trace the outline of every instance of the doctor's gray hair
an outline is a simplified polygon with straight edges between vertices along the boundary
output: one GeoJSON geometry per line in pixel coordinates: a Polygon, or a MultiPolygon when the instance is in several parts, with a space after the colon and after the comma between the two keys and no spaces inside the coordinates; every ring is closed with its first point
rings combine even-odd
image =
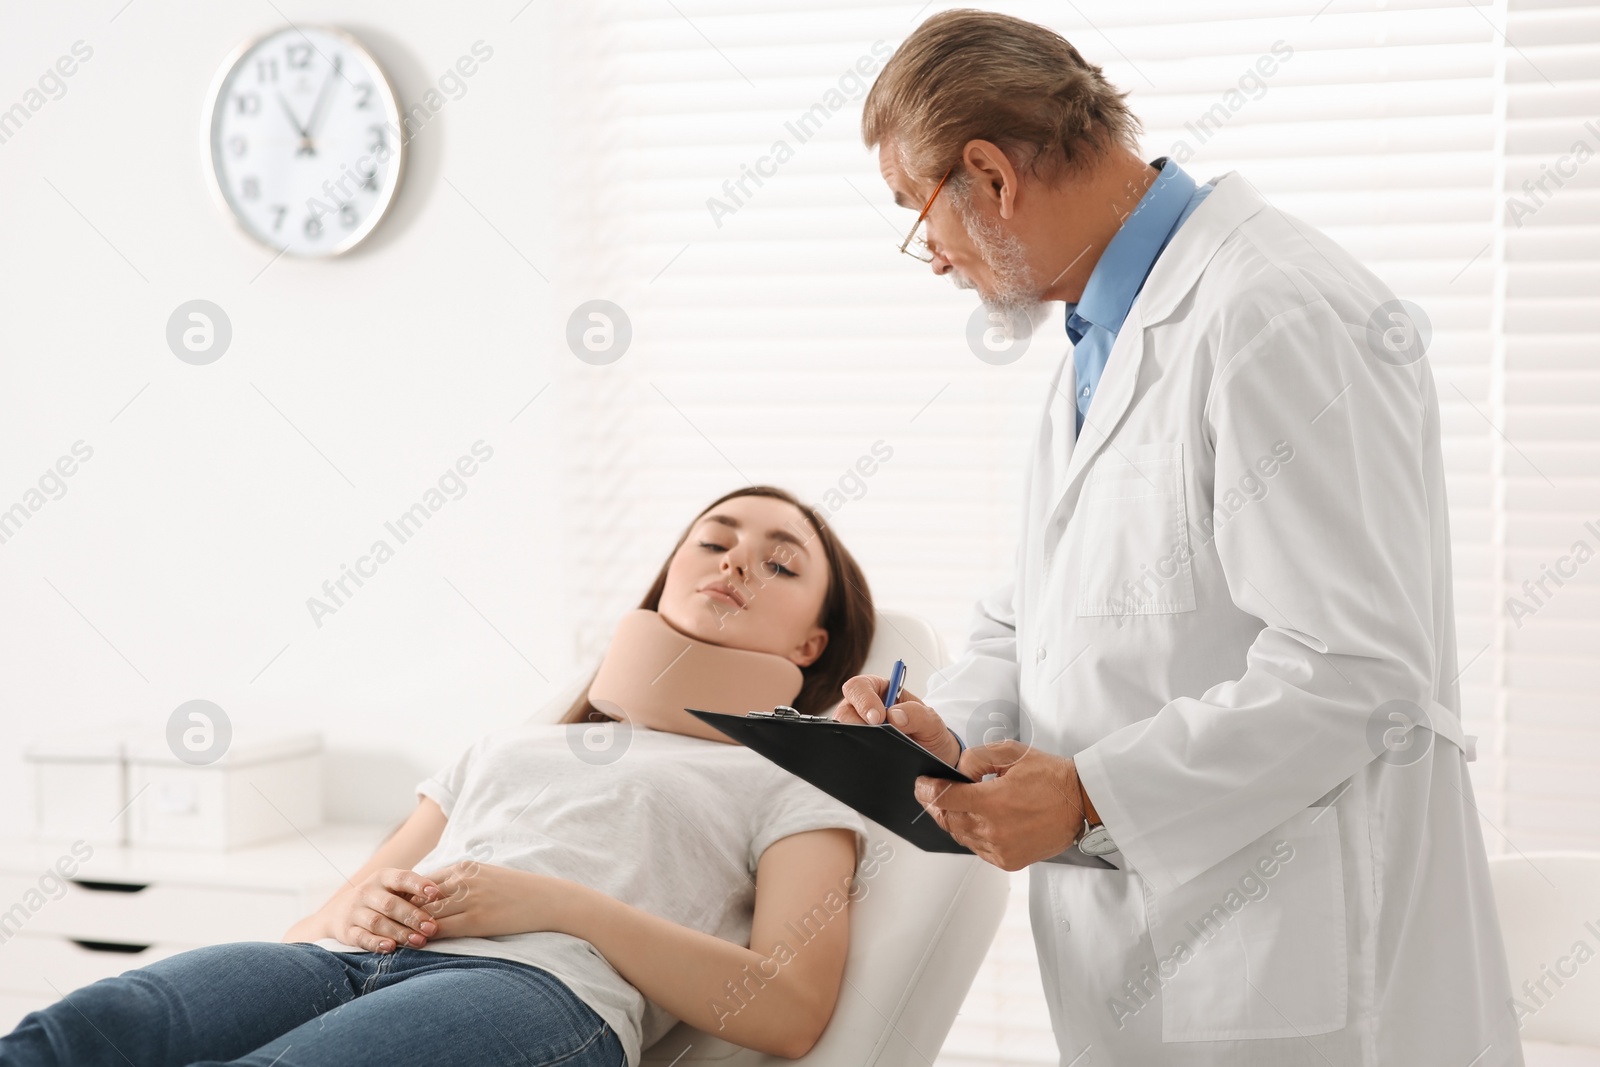
{"type": "MultiPolygon", "coordinates": [[[[1116,144],[1138,153],[1141,126],[1118,90],[1063,37],[1047,28],[1007,15],[968,8],[939,13],[922,23],[891,56],[863,103],[861,134],[868,149],[892,140],[908,180],[931,187],[960,156],[965,143],[976,139],[994,142],[1019,171],[1051,182],[1103,157],[1116,144]]],[[[966,169],[958,166],[949,181],[958,193],[966,187],[966,169]]]]}

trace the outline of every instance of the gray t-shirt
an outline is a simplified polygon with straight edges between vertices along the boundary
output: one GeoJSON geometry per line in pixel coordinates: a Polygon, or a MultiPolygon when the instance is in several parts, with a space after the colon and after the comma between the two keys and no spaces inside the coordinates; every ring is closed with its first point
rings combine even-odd
{"type": "MultiPolygon", "coordinates": [[[[417,784],[417,793],[433,798],[448,817],[438,845],[412,869],[425,874],[466,859],[569,879],[671,921],[748,947],[752,924],[757,866],[764,849],[784,836],[833,826],[857,831],[857,864],[865,853],[867,824],[861,815],[743,746],[613,723],[523,725],[490,732],[442,770],[417,784]]],[[[590,943],[562,932],[435,939],[424,950],[501,958],[531,964],[552,973],[610,1024],[636,1067],[643,1049],[660,1039],[677,1021],[625,980],[590,943]]],[[[315,943],[336,951],[362,951],[326,937],[315,943]]]]}

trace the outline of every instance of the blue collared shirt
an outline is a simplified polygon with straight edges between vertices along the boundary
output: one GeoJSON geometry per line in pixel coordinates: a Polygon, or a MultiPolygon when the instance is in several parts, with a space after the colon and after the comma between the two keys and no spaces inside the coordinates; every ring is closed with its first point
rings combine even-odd
{"type": "Polygon", "coordinates": [[[1151,164],[1162,168],[1097,261],[1078,303],[1066,303],[1066,329],[1074,345],[1076,429],[1080,431],[1119,329],[1158,258],[1176,232],[1213,188],[1210,183],[1199,185],[1172,159],[1163,156],[1151,164]]]}

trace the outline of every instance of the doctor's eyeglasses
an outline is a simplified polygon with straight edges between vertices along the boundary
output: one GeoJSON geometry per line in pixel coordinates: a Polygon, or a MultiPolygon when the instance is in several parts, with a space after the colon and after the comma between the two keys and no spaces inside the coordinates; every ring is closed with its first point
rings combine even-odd
{"type": "Polygon", "coordinates": [[[928,247],[924,238],[925,222],[933,202],[954,169],[953,164],[934,188],[906,239],[900,246],[899,251],[915,258],[924,263],[931,263],[935,256],[928,247]]]}

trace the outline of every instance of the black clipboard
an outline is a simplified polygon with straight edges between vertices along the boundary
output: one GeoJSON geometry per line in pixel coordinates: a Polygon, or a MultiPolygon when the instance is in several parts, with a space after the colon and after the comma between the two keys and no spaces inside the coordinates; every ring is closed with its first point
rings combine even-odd
{"type": "Polygon", "coordinates": [[[685,708],[691,714],[925,851],[973,854],[941,828],[914,797],[914,781],[920,775],[968,783],[973,780],[935,756],[891,724],[849,724],[818,716],[803,715],[789,708],[752,712],[743,716],[685,708]]]}

